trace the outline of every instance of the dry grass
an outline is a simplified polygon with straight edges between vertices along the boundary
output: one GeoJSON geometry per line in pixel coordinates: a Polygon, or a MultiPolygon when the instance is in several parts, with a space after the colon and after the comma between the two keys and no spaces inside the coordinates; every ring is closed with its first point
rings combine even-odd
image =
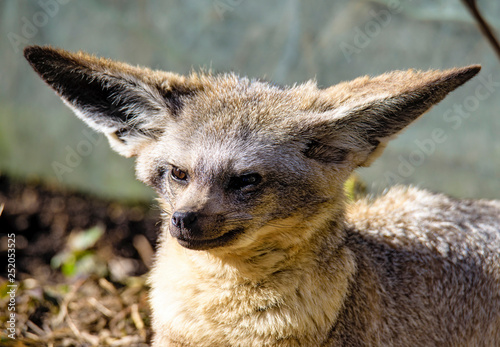
{"type": "Polygon", "coordinates": [[[148,346],[151,336],[147,296],[148,290],[145,279],[150,266],[156,235],[159,229],[157,212],[144,205],[126,205],[86,195],[40,185],[36,182],[29,183],[16,181],[0,175],[0,258],[7,259],[9,239],[15,234],[15,277],[17,288],[15,295],[15,339],[10,338],[7,324],[10,317],[8,306],[10,300],[7,263],[5,261],[0,276],[0,346],[148,346]]]}
{"type": "MultiPolygon", "coordinates": [[[[4,329],[0,334],[0,345],[7,346],[148,346],[151,335],[149,320],[150,313],[147,298],[147,289],[144,276],[129,278],[126,282],[120,285],[114,284],[103,278],[91,277],[75,280],[71,283],[44,285],[38,280],[31,278],[26,279],[18,284],[16,296],[16,340],[9,338],[4,329]]],[[[7,281],[2,281],[0,307],[7,308],[9,297],[7,293],[7,281]]],[[[0,321],[2,327],[6,326],[8,317],[2,314],[0,321]]]]}

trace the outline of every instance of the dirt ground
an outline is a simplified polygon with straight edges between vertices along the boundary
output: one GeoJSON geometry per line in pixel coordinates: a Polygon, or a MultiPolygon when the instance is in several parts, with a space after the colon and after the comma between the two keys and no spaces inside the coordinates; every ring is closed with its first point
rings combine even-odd
{"type": "Polygon", "coordinates": [[[151,338],[146,280],[159,228],[159,209],[152,203],[123,204],[78,193],[63,191],[59,188],[40,185],[36,182],[19,182],[0,175],[0,223],[0,256],[8,261],[3,263],[0,274],[0,346],[148,346],[151,338]],[[14,273],[15,283],[8,282],[14,273]],[[11,319],[10,313],[15,313],[15,318],[11,319]]]}

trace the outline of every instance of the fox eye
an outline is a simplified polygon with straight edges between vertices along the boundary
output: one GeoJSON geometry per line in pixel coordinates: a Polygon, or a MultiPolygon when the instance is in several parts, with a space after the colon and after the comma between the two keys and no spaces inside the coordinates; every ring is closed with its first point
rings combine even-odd
{"type": "Polygon", "coordinates": [[[173,167],[171,170],[171,174],[172,178],[178,181],[182,181],[183,182],[187,181],[188,176],[186,172],[176,167],[173,167]]]}
{"type": "Polygon", "coordinates": [[[229,183],[229,187],[234,190],[240,190],[251,186],[255,186],[257,185],[261,182],[262,178],[259,174],[255,173],[250,173],[252,174],[247,174],[239,176],[233,177],[231,178],[229,183]]]}

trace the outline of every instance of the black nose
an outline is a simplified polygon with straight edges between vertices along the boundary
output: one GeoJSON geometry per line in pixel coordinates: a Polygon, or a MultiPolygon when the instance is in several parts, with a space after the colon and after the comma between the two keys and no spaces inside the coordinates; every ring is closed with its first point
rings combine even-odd
{"type": "Polygon", "coordinates": [[[193,212],[183,212],[178,211],[174,212],[171,218],[171,222],[175,227],[184,229],[188,229],[192,228],[197,220],[197,213],[193,212]]]}

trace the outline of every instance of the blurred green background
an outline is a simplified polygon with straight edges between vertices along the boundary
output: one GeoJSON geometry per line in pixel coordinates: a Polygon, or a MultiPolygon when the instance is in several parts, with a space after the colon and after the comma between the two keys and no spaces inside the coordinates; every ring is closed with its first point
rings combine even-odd
{"type": "MultiPolygon", "coordinates": [[[[0,78],[0,172],[23,179],[36,179],[111,198],[142,200],[153,197],[152,191],[134,179],[133,160],[122,158],[110,150],[105,139],[88,130],[38,77],[22,57],[22,47],[31,44],[48,44],[70,50],[81,50],[130,63],[183,73],[202,66],[218,71],[232,70],[244,75],[263,78],[287,85],[315,78],[322,88],[366,74],[375,75],[394,69],[439,69],[478,63],[483,65],[481,75],[453,93],[391,144],[383,156],[371,167],[359,171],[371,192],[376,193],[395,183],[412,184],[462,197],[500,198],[500,62],[477,28],[474,20],[459,0],[392,1],[339,1],[187,0],[147,1],[48,0],[30,1],[3,0],[0,4],[0,78]]],[[[478,1],[479,8],[496,31],[500,32],[500,1],[478,1]]]]}

